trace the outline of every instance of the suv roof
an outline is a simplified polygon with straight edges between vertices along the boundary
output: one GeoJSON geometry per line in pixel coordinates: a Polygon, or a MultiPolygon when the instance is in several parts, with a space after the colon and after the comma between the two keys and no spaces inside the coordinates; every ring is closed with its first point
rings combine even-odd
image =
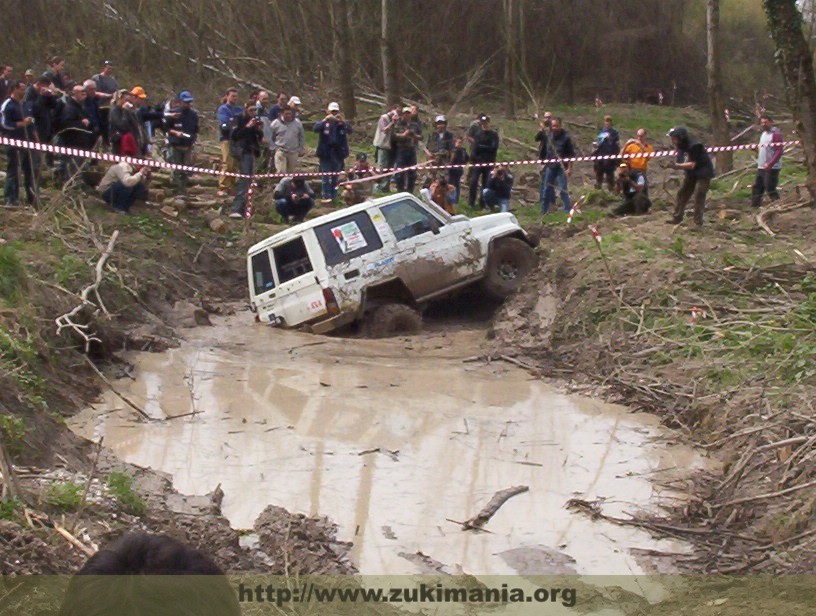
{"type": "MultiPolygon", "coordinates": [[[[298,236],[309,229],[368,209],[374,205],[380,205],[398,201],[408,197],[417,198],[409,193],[404,192],[385,196],[341,209],[298,224],[275,234],[255,244],[248,249],[248,253],[252,253],[288,240],[298,236]]],[[[439,207],[433,208],[449,218],[450,216],[439,207]]]]}

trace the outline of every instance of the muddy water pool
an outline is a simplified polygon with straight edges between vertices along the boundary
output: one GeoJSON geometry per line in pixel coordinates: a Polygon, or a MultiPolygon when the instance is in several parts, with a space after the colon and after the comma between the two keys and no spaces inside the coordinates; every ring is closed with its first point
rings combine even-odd
{"type": "Polygon", "coordinates": [[[203,495],[220,484],[224,492],[223,511],[235,528],[251,528],[255,518],[269,503],[309,515],[326,515],[338,524],[338,538],[355,543],[350,556],[363,574],[431,573],[442,562],[446,570],[482,574],[638,574],[647,566],[632,550],[684,551],[684,545],[656,540],[641,530],[589,519],[564,508],[568,498],[603,499],[603,512],[613,515],[658,507],[661,501],[678,495],[661,492],[651,478],[686,472],[704,462],[689,448],[674,445],[675,436],[659,427],[656,418],[587,398],[565,395],[510,364],[462,361],[484,350],[484,330],[473,328],[386,340],[326,338],[254,325],[248,312],[217,320],[215,326],[190,330],[182,347],[159,354],[133,352],[126,357],[135,367],[133,377],[116,380],[117,389],[158,419],[197,411],[195,415],[146,423],[109,390],[96,404],[71,420],[72,429],[87,438],[100,438],[124,461],[170,473],[178,491],[203,495]],[[485,527],[491,532],[463,532],[455,522],[475,516],[497,491],[516,485],[528,485],[530,490],[507,501],[485,527]]]}

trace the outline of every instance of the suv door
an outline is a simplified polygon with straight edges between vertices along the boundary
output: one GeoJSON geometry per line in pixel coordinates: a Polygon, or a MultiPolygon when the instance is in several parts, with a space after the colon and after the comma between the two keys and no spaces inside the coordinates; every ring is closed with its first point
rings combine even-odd
{"type": "Polygon", "coordinates": [[[397,255],[395,272],[405,283],[417,301],[430,298],[478,277],[478,268],[481,251],[479,243],[473,239],[469,220],[445,220],[414,198],[407,198],[379,206],[380,211],[397,241],[397,255]]]}

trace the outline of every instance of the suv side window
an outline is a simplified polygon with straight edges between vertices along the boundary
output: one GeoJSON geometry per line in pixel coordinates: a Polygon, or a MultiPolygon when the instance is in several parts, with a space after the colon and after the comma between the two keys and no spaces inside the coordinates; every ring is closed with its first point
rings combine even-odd
{"type": "Polygon", "coordinates": [[[275,286],[268,250],[264,250],[254,255],[251,259],[254,290],[255,294],[258,295],[267,292],[275,286]]]}
{"type": "Polygon", "coordinates": [[[444,223],[430,214],[412,200],[405,200],[382,206],[381,211],[399,242],[433,230],[435,225],[438,229],[444,223]]]}
{"type": "Polygon", "coordinates": [[[382,241],[373,225],[367,212],[358,212],[358,213],[315,227],[315,233],[325,257],[327,266],[331,266],[348,261],[353,258],[382,248],[382,241]]]}
{"type": "Polygon", "coordinates": [[[298,237],[291,241],[276,247],[273,250],[278,276],[279,284],[282,284],[314,270],[310,260],[302,237],[298,237]]]}

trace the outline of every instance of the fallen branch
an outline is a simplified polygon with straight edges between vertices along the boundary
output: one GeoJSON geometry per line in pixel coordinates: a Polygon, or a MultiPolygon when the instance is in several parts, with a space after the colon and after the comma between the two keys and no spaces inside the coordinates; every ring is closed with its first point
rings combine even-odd
{"type": "Polygon", "coordinates": [[[95,269],[95,281],[83,290],[80,295],[81,303],[69,312],[58,317],[54,320],[57,327],[56,334],[60,335],[64,329],[71,329],[85,341],[85,354],[89,351],[90,343],[94,341],[101,342],[99,338],[92,334],[86,333],[90,325],[76,323],[73,319],[88,305],[97,306],[87,298],[92,291],[96,296],[101,309],[109,319],[110,315],[102,304],[98,289],[102,281],[104,265],[112,252],[119,235],[119,231],[115,230],[112,235],[105,250],[97,262],[95,269]]]}
{"type": "Polygon", "coordinates": [[[88,557],[93,556],[97,551],[87,546],[79,540],[67,530],[56,523],[53,526],[56,531],[59,534],[72,545],[80,550],[88,557]]]}
{"type": "Polygon", "coordinates": [[[504,503],[511,498],[519,494],[529,491],[529,486],[515,486],[495,493],[486,506],[475,516],[462,523],[462,530],[481,530],[484,525],[490,520],[504,503]]]}
{"type": "Polygon", "coordinates": [[[90,472],[87,479],[79,505],[72,518],[69,528],[73,531],[75,530],[81,514],[85,507],[87,501],[87,497],[94,477],[96,472],[97,467],[102,448],[102,444],[104,437],[101,437],[97,444],[97,449],[90,472]]]}
{"type": "Polygon", "coordinates": [[[144,418],[151,421],[155,419],[150,416],[144,410],[118,391],[109,380],[93,363],[87,356],[83,356],[88,364],[111,390],[113,393],[129,406],[139,413],[144,418]]]}

